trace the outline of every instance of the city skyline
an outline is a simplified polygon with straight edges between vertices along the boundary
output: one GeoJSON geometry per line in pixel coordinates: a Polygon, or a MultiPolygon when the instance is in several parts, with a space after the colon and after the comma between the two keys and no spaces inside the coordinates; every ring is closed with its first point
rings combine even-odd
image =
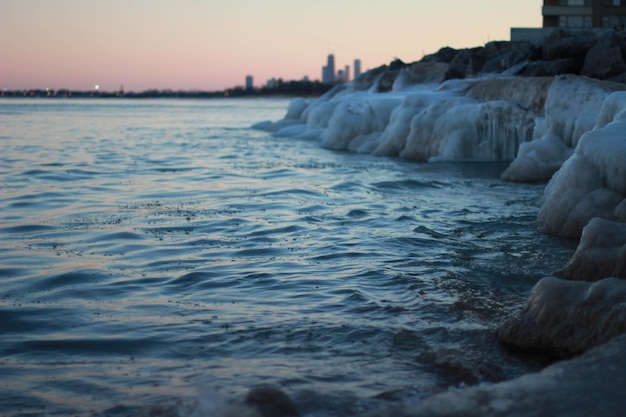
{"type": "Polygon", "coordinates": [[[321,80],[320,61],[331,52],[341,59],[343,72],[347,63],[354,72],[353,58],[359,57],[364,70],[386,64],[398,58],[406,62],[416,61],[444,46],[458,48],[478,46],[492,40],[508,40],[510,27],[535,27],[541,24],[541,0],[502,0],[496,4],[489,0],[477,0],[470,5],[465,0],[444,0],[437,2],[399,0],[346,0],[339,3],[324,0],[306,3],[282,0],[269,0],[265,2],[209,0],[204,1],[184,0],[174,3],[167,0],[150,0],[91,2],[76,0],[5,0],[0,3],[0,89],[14,90],[39,88],[89,90],[98,84],[103,92],[117,90],[122,84],[127,92],[151,89],[197,90],[213,91],[245,85],[245,75],[253,75],[256,80],[282,79],[287,80],[321,80]]]}

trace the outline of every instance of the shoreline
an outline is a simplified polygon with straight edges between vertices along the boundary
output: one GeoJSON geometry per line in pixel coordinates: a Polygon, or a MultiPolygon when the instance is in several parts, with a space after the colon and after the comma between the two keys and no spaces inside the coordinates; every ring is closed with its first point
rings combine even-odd
{"type": "Polygon", "coordinates": [[[255,127],[280,137],[293,137],[319,140],[322,147],[423,161],[493,158],[501,161],[514,152],[513,162],[503,174],[503,180],[524,182],[547,181],[543,202],[538,214],[538,227],[544,233],[579,240],[578,248],[569,263],[556,273],[559,277],[547,277],[538,282],[525,306],[498,329],[499,342],[523,351],[554,355],[562,359],[540,372],[486,387],[471,387],[439,394],[413,407],[378,412],[369,415],[411,416],[462,415],[493,416],[536,415],[538,401],[551,416],[581,416],[595,414],[616,415],[623,405],[621,388],[625,377],[619,372],[606,372],[607,365],[619,369],[626,351],[626,216],[626,84],[577,75],[555,75],[540,77],[515,76],[503,71],[498,75],[464,72],[456,79],[448,77],[453,66],[428,58],[408,66],[400,63],[371,71],[351,84],[336,88],[315,101],[293,100],[284,119],[277,122],[258,123],[255,127]],[[574,377],[584,373],[586,380],[579,381],[574,377]],[[430,92],[419,88],[430,84],[430,92]]]}

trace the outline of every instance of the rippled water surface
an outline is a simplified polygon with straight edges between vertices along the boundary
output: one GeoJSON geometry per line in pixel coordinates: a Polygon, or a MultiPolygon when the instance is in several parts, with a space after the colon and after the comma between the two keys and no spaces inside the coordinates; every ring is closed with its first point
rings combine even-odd
{"type": "Polygon", "coordinates": [[[249,128],[255,122],[283,117],[287,100],[0,100],[0,410],[7,416],[48,415],[129,415],[146,405],[202,401],[203,392],[215,391],[225,398],[239,398],[251,387],[267,384],[287,391],[309,415],[346,415],[382,402],[413,402],[451,386],[497,381],[527,371],[530,365],[502,351],[492,331],[505,314],[518,309],[530,287],[542,276],[562,266],[573,251],[572,244],[536,233],[534,221],[543,185],[510,184],[498,180],[505,164],[455,163],[424,164],[323,150],[316,142],[279,139],[249,128]]]}

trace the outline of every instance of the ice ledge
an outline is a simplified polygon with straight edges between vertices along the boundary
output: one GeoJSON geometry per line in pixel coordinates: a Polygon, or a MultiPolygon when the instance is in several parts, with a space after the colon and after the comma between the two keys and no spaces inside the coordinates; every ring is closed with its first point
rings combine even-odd
{"type": "Polygon", "coordinates": [[[576,358],[558,363],[548,367],[539,373],[526,375],[517,379],[489,386],[482,386],[452,391],[435,396],[414,407],[375,413],[379,417],[435,417],[439,416],[454,417],[516,417],[541,415],[555,417],[624,416],[624,388],[626,384],[626,335],[619,337],[576,358]]]}

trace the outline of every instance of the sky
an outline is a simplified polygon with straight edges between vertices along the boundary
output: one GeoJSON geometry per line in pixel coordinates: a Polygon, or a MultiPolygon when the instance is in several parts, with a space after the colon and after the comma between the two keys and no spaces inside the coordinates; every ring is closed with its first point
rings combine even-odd
{"type": "Polygon", "coordinates": [[[494,40],[510,40],[510,27],[541,27],[541,0],[147,0],[0,0],[0,89],[31,89],[38,88],[91,90],[98,84],[101,91],[114,91],[123,86],[126,91],[158,89],[214,91],[244,85],[246,75],[253,75],[255,87],[263,85],[270,79],[299,80],[306,76],[313,80],[321,79],[321,70],[329,53],[334,53],[337,67],[352,66],[355,58],[362,60],[362,70],[374,68],[398,58],[411,63],[445,46],[459,48],[479,46],[494,40]]]}

